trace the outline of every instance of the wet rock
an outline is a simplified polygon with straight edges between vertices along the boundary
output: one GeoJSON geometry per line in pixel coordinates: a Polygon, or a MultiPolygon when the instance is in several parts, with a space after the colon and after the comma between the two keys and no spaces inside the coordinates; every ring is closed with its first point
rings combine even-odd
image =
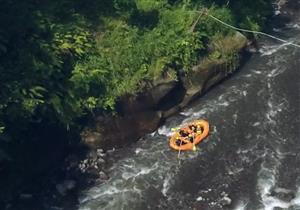
{"type": "Polygon", "coordinates": [[[175,71],[170,69],[170,71],[166,71],[161,74],[157,79],[145,84],[145,90],[139,94],[135,95],[127,95],[120,97],[118,104],[119,109],[118,109],[120,113],[125,115],[130,114],[130,115],[141,112],[152,110],[157,107],[164,98],[175,88],[177,83],[178,83],[175,71]]]}
{"type": "Polygon", "coordinates": [[[126,113],[124,116],[119,115],[117,116],[110,116],[109,118],[105,119],[100,118],[100,120],[96,119],[93,124],[93,128],[86,128],[82,134],[82,143],[88,147],[96,151],[100,147],[106,148],[110,148],[115,145],[121,145],[128,144],[130,139],[133,142],[137,141],[138,139],[146,133],[150,133],[154,131],[159,125],[161,121],[162,117],[162,112],[153,110],[146,110],[143,112],[126,113]]]}
{"type": "Polygon", "coordinates": [[[152,100],[155,105],[160,103],[161,100],[174,88],[175,88],[176,84],[177,84],[176,77],[172,78],[167,79],[169,80],[163,80],[159,82],[161,83],[157,83],[157,80],[155,86],[149,91],[151,96],[152,96],[152,100]]]}
{"type": "Polygon", "coordinates": [[[110,179],[109,178],[103,171],[100,171],[99,174],[99,179],[103,181],[106,180],[110,179]]]}
{"type": "Polygon", "coordinates": [[[86,129],[81,133],[81,137],[83,144],[87,146],[92,149],[96,148],[100,145],[101,145],[103,141],[102,142],[103,137],[101,133],[102,132],[92,131],[90,129],[86,129]]]}
{"type": "Polygon", "coordinates": [[[105,162],[105,160],[101,158],[98,158],[97,161],[98,164],[104,164],[105,162]]]}
{"type": "Polygon", "coordinates": [[[91,150],[86,156],[78,165],[78,169],[79,169],[81,173],[85,173],[92,177],[98,178],[99,176],[99,170],[100,172],[103,168],[106,161],[104,160],[105,154],[103,150],[104,149],[98,149],[96,150],[91,150]]]}
{"type": "Polygon", "coordinates": [[[102,158],[106,157],[106,154],[104,153],[97,152],[97,156],[102,158]]]}
{"type": "Polygon", "coordinates": [[[103,157],[101,158],[106,157],[106,155],[103,150],[104,149],[97,149],[97,151],[96,152],[98,157],[103,157]]]}
{"type": "Polygon", "coordinates": [[[209,203],[209,206],[213,207],[214,206],[218,203],[213,201],[209,203]]]}
{"type": "Polygon", "coordinates": [[[226,206],[231,204],[232,200],[227,196],[225,197],[224,197],[220,200],[220,204],[223,206],[226,206]]]}
{"type": "Polygon", "coordinates": [[[99,154],[104,153],[103,149],[99,148],[101,149],[97,149],[97,154],[99,154]]]}
{"type": "Polygon", "coordinates": [[[274,189],[271,193],[271,196],[279,198],[279,199],[284,201],[289,202],[293,199],[294,199],[295,195],[293,191],[283,188],[278,188],[274,189]]]}
{"type": "Polygon", "coordinates": [[[204,200],[203,197],[200,196],[195,200],[200,201],[204,200]]]}
{"type": "Polygon", "coordinates": [[[73,180],[66,180],[61,183],[56,185],[56,188],[59,193],[63,196],[66,195],[67,192],[75,188],[76,186],[76,182],[73,180]]]}
{"type": "MultiPolygon", "coordinates": [[[[99,168],[96,169],[95,167],[90,167],[92,168],[89,168],[87,172],[89,177],[93,179],[96,179],[99,177],[99,168]]],[[[93,181],[95,180],[91,180],[93,181]]]]}
{"type": "Polygon", "coordinates": [[[98,153],[96,151],[92,150],[88,153],[88,155],[87,156],[89,160],[92,160],[97,159],[98,153]]]}
{"type": "Polygon", "coordinates": [[[108,154],[111,154],[115,152],[116,150],[114,146],[112,149],[108,150],[107,151],[108,154]]]}
{"type": "Polygon", "coordinates": [[[87,165],[83,163],[81,166],[82,166],[82,170],[83,169],[87,168],[87,165]]]}

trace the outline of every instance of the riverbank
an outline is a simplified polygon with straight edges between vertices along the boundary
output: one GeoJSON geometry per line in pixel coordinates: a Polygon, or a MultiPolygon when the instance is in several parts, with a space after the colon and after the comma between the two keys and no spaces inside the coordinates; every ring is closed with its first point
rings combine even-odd
{"type": "MultiPolygon", "coordinates": [[[[245,38],[239,34],[230,34],[207,46],[207,56],[198,60],[196,65],[188,71],[182,68],[169,69],[147,84],[143,85],[144,90],[134,94],[126,94],[118,99],[116,106],[117,116],[95,111],[91,113],[92,119],[86,124],[90,125],[82,132],[81,139],[77,136],[55,128],[42,128],[36,125],[46,121],[37,122],[30,132],[27,131],[26,139],[36,135],[34,140],[21,143],[16,142],[17,146],[22,147],[18,152],[17,158],[12,160],[6,159],[1,163],[1,172],[11,172],[7,165],[14,164],[19,164],[21,171],[13,171],[14,176],[2,179],[1,185],[5,186],[6,182],[10,182],[12,196],[4,195],[0,205],[7,209],[33,208],[46,209],[53,209],[60,208],[73,210],[77,203],[78,193],[85,188],[96,183],[100,184],[106,181],[110,176],[106,172],[106,159],[113,147],[124,146],[136,141],[145,134],[153,131],[166,119],[179,111],[188,104],[224,79],[232,74],[246,56],[242,53],[247,43],[245,38]],[[42,137],[46,141],[37,142],[42,137]],[[31,145],[25,148],[21,145],[31,145]],[[19,181],[13,183],[16,177],[19,181]],[[227,43],[225,48],[222,42],[227,43]],[[103,147],[104,151],[98,150],[103,147]],[[27,158],[23,161],[22,156],[27,158]],[[40,183],[35,181],[41,179],[40,183]],[[41,155],[45,158],[40,159],[41,155]],[[26,174],[25,179],[22,175],[26,174]]],[[[56,99],[51,102],[59,107],[56,99]]]]}

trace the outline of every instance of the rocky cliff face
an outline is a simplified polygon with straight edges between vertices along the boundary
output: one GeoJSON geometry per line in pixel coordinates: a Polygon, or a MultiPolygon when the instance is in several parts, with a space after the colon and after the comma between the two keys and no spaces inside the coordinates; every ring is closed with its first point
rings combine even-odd
{"type": "Polygon", "coordinates": [[[234,35],[226,37],[211,46],[211,51],[208,56],[204,58],[188,72],[178,72],[177,77],[173,77],[167,74],[155,81],[148,87],[136,95],[125,96],[121,98],[118,107],[120,114],[117,116],[105,116],[99,115],[95,117],[82,133],[82,142],[89,147],[95,149],[101,147],[105,149],[122,146],[134,141],[147,133],[153,132],[160,124],[164,119],[174,114],[190,103],[191,101],[200,96],[213,86],[221,81],[237,70],[244,56],[241,56],[245,49],[248,43],[246,37],[239,33],[235,33],[234,35]]]}

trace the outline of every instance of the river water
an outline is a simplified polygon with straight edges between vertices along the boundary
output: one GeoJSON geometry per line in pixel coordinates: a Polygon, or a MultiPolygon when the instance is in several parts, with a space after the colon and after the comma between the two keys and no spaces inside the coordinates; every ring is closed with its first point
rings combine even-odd
{"type": "MultiPolygon", "coordinates": [[[[111,165],[109,169],[110,179],[105,183],[99,186],[95,186],[81,193],[79,210],[111,210],[178,209],[183,210],[187,209],[216,210],[220,209],[247,210],[273,210],[286,209],[293,210],[300,209],[300,59],[300,49],[295,48],[269,39],[260,39],[260,51],[254,54],[242,69],[230,78],[214,88],[186,109],[171,118],[155,132],[147,135],[129,148],[120,149],[113,152],[110,156],[111,165]],[[196,152],[182,152],[179,159],[176,151],[170,150],[167,140],[171,134],[171,127],[179,127],[185,123],[200,118],[209,119],[211,130],[209,137],[200,144],[196,152]]],[[[298,10],[292,21],[280,28],[275,28],[273,33],[292,41],[300,40],[300,11],[298,10]]]]}

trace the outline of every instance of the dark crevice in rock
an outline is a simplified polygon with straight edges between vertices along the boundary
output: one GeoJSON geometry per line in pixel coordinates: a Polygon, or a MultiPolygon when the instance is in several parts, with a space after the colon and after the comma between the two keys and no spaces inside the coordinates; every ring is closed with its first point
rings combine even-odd
{"type": "Polygon", "coordinates": [[[182,83],[183,82],[177,82],[176,86],[160,100],[156,107],[156,110],[166,111],[172,108],[182,102],[186,93],[186,91],[182,83]]]}

